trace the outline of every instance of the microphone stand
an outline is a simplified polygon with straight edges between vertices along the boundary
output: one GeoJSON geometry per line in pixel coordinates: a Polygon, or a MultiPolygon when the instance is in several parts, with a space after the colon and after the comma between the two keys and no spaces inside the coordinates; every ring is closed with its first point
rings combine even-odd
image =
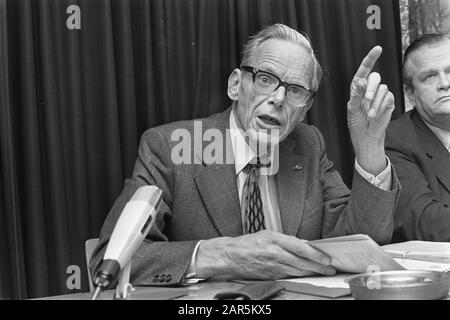
{"type": "MultiPolygon", "coordinates": [[[[115,293],[113,296],[113,300],[127,300],[131,297],[131,292],[135,290],[130,282],[129,283],[131,268],[131,259],[119,272],[117,276],[118,278],[118,284],[116,287],[115,293]]],[[[102,291],[102,286],[98,285],[95,289],[94,293],[92,295],[91,300],[97,300],[97,299],[102,291]]]]}
{"type": "Polygon", "coordinates": [[[129,299],[131,295],[131,291],[135,291],[133,287],[129,281],[130,277],[131,265],[131,258],[130,260],[125,266],[119,273],[118,277],[119,281],[115,291],[114,300],[125,300],[129,299]]]}

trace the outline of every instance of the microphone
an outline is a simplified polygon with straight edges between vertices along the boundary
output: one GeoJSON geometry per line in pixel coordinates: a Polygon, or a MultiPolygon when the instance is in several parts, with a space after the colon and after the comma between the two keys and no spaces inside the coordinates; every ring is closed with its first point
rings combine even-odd
{"type": "Polygon", "coordinates": [[[126,267],[142,242],[145,238],[154,222],[160,206],[162,197],[162,190],[155,186],[144,186],[137,189],[130,200],[126,204],[116,224],[112,233],[104,255],[102,263],[96,272],[94,279],[95,290],[91,300],[95,300],[100,292],[114,283],[120,271],[126,267]]]}

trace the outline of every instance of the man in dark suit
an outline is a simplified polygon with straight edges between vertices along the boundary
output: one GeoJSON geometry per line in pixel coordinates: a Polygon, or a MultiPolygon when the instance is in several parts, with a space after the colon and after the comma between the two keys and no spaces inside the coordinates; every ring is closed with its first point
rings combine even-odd
{"type": "Polygon", "coordinates": [[[284,25],[276,24],[263,29],[247,43],[240,67],[233,70],[228,81],[228,95],[233,102],[230,109],[205,119],[176,122],[147,130],[142,137],[132,178],[127,180],[124,188],[108,216],[101,231],[100,240],[90,264],[92,271],[98,266],[114,226],[124,206],[139,186],[151,184],[163,189],[163,202],[154,226],[133,259],[131,279],[134,284],[170,285],[191,283],[216,276],[225,276],[252,279],[273,279],[317,273],[331,275],[336,272],[330,265],[330,257],[308,245],[307,240],[358,233],[368,234],[378,243],[387,243],[391,239],[393,227],[393,212],[399,191],[399,185],[384,151],[384,136],[394,105],[393,96],[385,85],[380,84],[380,75],[370,71],[381,53],[380,46],[372,49],[362,63],[353,80],[348,108],[348,123],[356,156],[353,189],[349,191],[327,157],[323,137],[315,127],[301,123],[311,105],[321,79],[322,72],[308,40],[298,32],[284,25]],[[216,143],[215,152],[210,152],[212,140],[216,143]],[[204,137],[199,145],[197,140],[199,136],[204,137]]]}
{"type": "Polygon", "coordinates": [[[415,108],[391,123],[387,131],[386,146],[387,153],[395,166],[398,177],[403,187],[395,215],[395,222],[394,241],[417,240],[440,241],[450,241],[450,59],[450,38],[442,34],[428,34],[420,37],[411,43],[405,52],[403,67],[403,76],[405,87],[405,92],[415,108]]]}

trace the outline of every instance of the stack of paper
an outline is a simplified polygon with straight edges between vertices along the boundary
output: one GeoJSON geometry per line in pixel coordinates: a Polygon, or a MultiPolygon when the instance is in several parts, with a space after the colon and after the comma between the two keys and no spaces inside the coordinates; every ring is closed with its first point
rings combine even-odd
{"type": "Polygon", "coordinates": [[[345,280],[350,277],[355,275],[351,274],[338,274],[334,276],[311,276],[298,278],[294,278],[286,280],[279,280],[282,281],[287,281],[295,283],[300,283],[313,285],[322,287],[331,288],[349,288],[349,286],[345,280]]]}
{"type": "Polygon", "coordinates": [[[350,273],[371,273],[379,271],[404,270],[404,268],[399,264],[376,243],[369,236],[362,234],[353,235],[309,241],[308,244],[322,251],[331,257],[332,261],[331,265],[339,271],[350,273]]]}
{"type": "Polygon", "coordinates": [[[317,275],[306,277],[283,280],[286,290],[308,294],[334,298],[350,294],[349,287],[345,280],[352,273],[368,273],[380,271],[402,270],[406,269],[413,270],[450,271],[450,243],[438,242],[412,241],[387,245],[381,247],[366,235],[359,234],[354,235],[309,241],[308,244],[324,252],[332,258],[332,264],[340,273],[332,277],[317,275]]]}
{"type": "Polygon", "coordinates": [[[351,274],[340,274],[333,276],[314,276],[308,277],[296,278],[285,280],[278,280],[285,288],[285,290],[298,293],[304,294],[324,297],[329,298],[337,298],[346,296],[351,294],[349,286],[345,281],[351,274]]]}
{"type": "Polygon", "coordinates": [[[292,291],[307,294],[333,298],[350,295],[349,285],[344,280],[355,273],[362,273],[395,270],[404,270],[404,268],[399,264],[375,242],[368,235],[359,234],[354,235],[331,238],[309,241],[308,244],[326,253],[332,260],[331,265],[340,272],[334,276],[329,276],[317,275],[299,278],[284,280],[282,281],[288,291],[292,291]]]}

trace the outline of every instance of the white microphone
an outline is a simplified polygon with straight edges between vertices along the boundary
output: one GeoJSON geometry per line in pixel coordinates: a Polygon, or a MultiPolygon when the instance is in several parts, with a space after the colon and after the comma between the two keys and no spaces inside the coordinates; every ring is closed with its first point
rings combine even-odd
{"type": "Polygon", "coordinates": [[[162,195],[162,190],[155,186],[144,186],[137,189],[133,196],[125,206],[116,224],[112,233],[105,252],[102,263],[96,272],[94,279],[94,284],[96,288],[93,297],[94,300],[100,291],[110,286],[116,279],[120,271],[128,264],[140,245],[147,235],[156,218],[161,203],[162,195]]]}

